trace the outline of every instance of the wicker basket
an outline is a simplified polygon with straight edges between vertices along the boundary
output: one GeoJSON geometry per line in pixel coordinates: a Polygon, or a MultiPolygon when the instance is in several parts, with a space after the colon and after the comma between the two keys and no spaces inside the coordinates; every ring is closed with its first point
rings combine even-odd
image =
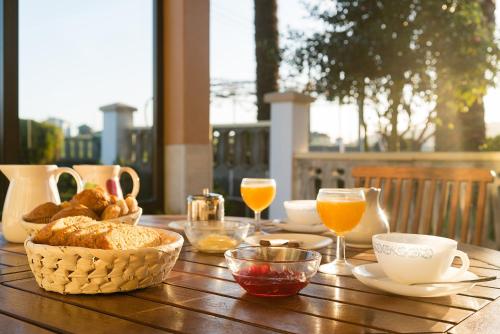
{"type": "Polygon", "coordinates": [[[181,235],[170,231],[164,231],[175,238],[174,242],[156,247],[145,248],[130,250],[107,250],[65,246],[54,246],[32,243],[31,238],[27,238],[24,244],[27,254],[30,267],[39,286],[48,291],[52,291],[64,294],[92,294],[120,292],[143,288],[161,283],[173,267],[178,257],[184,240],[181,235]]]}
{"type": "Polygon", "coordinates": [[[139,207],[139,208],[136,212],[123,216],[111,219],[106,220],[104,221],[110,222],[123,223],[135,226],[138,222],[142,214],[143,209],[139,207]]]}
{"type": "Polygon", "coordinates": [[[48,224],[25,222],[27,221],[21,220],[21,224],[26,231],[29,236],[32,237],[40,230],[48,224]]]}

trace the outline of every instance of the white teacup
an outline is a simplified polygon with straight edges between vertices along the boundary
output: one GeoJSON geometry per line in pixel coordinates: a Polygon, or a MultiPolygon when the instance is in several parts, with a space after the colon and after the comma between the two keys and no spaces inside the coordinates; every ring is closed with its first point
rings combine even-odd
{"type": "Polygon", "coordinates": [[[457,241],[442,237],[418,234],[394,233],[375,234],[372,238],[373,247],[378,261],[384,272],[391,280],[407,284],[416,283],[433,282],[445,279],[450,280],[463,274],[469,267],[469,258],[464,252],[457,250],[457,241]],[[462,266],[452,275],[443,277],[450,267],[455,257],[461,258],[462,266]]]}
{"type": "Polygon", "coordinates": [[[306,224],[310,225],[315,224],[320,224],[321,220],[317,211],[316,206],[316,200],[291,200],[284,202],[284,206],[286,211],[289,222],[293,224],[306,224]]]}

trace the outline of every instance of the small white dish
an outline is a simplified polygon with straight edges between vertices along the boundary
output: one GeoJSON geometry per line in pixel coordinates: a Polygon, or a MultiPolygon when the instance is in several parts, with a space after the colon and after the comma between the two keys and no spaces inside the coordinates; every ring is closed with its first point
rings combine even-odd
{"type": "MultiPolygon", "coordinates": [[[[186,220],[179,220],[175,221],[172,221],[168,224],[168,228],[177,232],[184,232],[185,226],[186,225],[188,221],[186,220]]],[[[223,218],[229,220],[233,221],[248,222],[252,224],[254,219],[242,217],[227,216],[223,218]]]]}
{"type": "Polygon", "coordinates": [[[308,233],[324,233],[330,230],[326,227],[322,224],[315,224],[311,225],[299,224],[295,224],[287,220],[283,220],[285,221],[279,221],[274,225],[276,226],[283,230],[291,232],[308,233]]]}
{"type": "Polygon", "coordinates": [[[254,235],[246,238],[245,240],[249,245],[256,246],[260,245],[260,240],[263,239],[271,240],[280,239],[292,240],[300,242],[301,244],[300,248],[304,249],[308,249],[312,250],[319,249],[326,247],[334,241],[332,239],[327,237],[311,234],[282,233],[272,233],[274,234],[262,235],[254,235]]]}
{"type": "MultiPolygon", "coordinates": [[[[464,292],[473,287],[476,283],[466,283],[440,284],[434,285],[430,284],[426,285],[410,285],[396,282],[391,280],[387,277],[379,263],[372,263],[358,266],[354,268],[352,272],[355,277],[364,284],[370,287],[391,293],[405,296],[416,297],[436,297],[452,295],[464,292]]],[[[467,271],[457,277],[453,277],[453,281],[465,280],[479,278],[474,273],[467,271]]],[[[460,270],[454,267],[450,267],[440,281],[448,281],[447,277],[452,277],[460,270]]]]}
{"type": "Polygon", "coordinates": [[[307,226],[317,224],[321,224],[321,220],[317,211],[316,206],[316,200],[291,200],[283,202],[287,215],[288,219],[291,223],[296,224],[302,224],[307,226]]]}

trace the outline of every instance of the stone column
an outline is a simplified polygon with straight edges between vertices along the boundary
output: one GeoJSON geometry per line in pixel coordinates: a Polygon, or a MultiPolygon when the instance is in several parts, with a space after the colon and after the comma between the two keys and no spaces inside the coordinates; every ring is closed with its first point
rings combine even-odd
{"type": "Polygon", "coordinates": [[[265,102],[271,103],[270,154],[270,177],[275,179],[277,184],[276,198],[270,208],[270,218],[284,218],[286,215],[283,205],[284,201],[292,199],[293,179],[294,175],[293,170],[293,154],[299,152],[307,152],[309,145],[309,113],[310,103],[315,100],[309,96],[295,92],[285,92],[283,93],[270,93],[265,95],[265,102]]]}
{"type": "Polygon", "coordinates": [[[100,107],[100,109],[103,113],[103,128],[101,138],[101,155],[100,157],[101,163],[109,165],[114,164],[121,160],[128,160],[131,151],[135,149],[134,147],[129,147],[123,144],[129,142],[126,136],[129,130],[133,128],[133,114],[137,109],[134,107],[121,103],[116,103],[100,107]]]}
{"type": "Polygon", "coordinates": [[[163,2],[163,47],[164,63],[162,76],[164,80],[163,94],[164,102],[164,123],[165,209],[167,213],[185,213],[185,204],[186,196],[190,194],[201,193],[203,188],[212,186],[212,151],[209,118],[209,0],[171,0],[163,2]]]}

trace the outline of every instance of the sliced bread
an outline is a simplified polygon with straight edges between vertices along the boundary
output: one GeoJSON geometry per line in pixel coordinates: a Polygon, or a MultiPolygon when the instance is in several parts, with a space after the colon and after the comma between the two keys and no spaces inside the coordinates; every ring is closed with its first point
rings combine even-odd
{"type": "Polygon", "coordinates": [[[75,217],[66,217],[52,222],[39,231],[33,239],[34,243],[56,246],[74,246],[98,249],[112,249],[117,250],[134,249],[148,247],[153,247],[172,242],[173,239],[160,230],[144,227],[111,222],[100,222],[84,216],[77,216],[75,217]]]}

